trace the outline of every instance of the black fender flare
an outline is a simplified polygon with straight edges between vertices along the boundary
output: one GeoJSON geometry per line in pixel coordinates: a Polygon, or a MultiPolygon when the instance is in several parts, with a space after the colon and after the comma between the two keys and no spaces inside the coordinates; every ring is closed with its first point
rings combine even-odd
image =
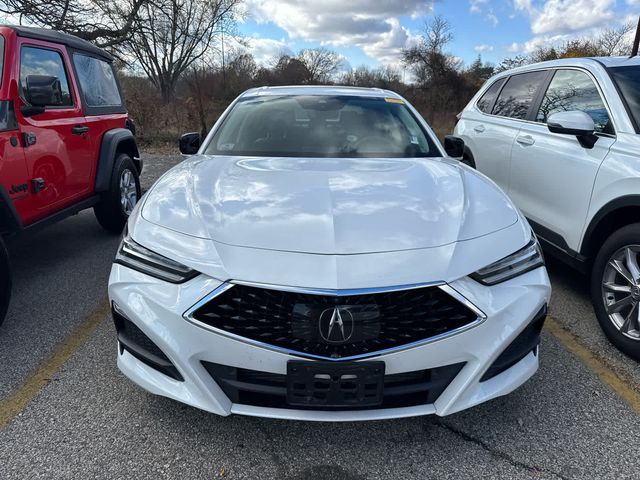
{"type": "MultiPolygon", "coordinates": [[[[134,159],[139,158],[139,153],[133,133],[129,130],[125,128],[118,128],[107,131],[103,136],[101,143],[96,173],[95,186],[95,192],[104,192],[109,190],[111,181],[114,162],[118,152],[127,153],[134,159]]],[[[135,165],[141,170],[141,162],[133,160],[135,165]]]]}
{"type": "Polygon", "coordinates": [[[22,229],[22,224],[14,205],[4,187],[0,184],[0,235],[15,233],[22,229]]]}

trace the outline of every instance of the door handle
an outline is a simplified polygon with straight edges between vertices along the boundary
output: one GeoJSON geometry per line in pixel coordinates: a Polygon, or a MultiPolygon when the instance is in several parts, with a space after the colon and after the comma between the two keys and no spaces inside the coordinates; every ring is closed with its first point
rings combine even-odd
{"type": "Polygon", "coordinates": [[[528,135],[523,135],[525,136],[518,136],[516,139],[517,142],[522,145],[527,146],[535,144],[535,140],[532,136],[528,135]]]}
{"type": "Polygon", "coordinates": [[[72,127],[71,132],[75,135],[81,135],[89,131],[89,128],[90,127],[77,125],[77,126],[72,127]]]}
{"type": "Polygon", "coordinates": [[[473,128],[475,132],[479,133],[483,133],[485,130],[485,129],[484,125],[478,125],[473,128]]]}

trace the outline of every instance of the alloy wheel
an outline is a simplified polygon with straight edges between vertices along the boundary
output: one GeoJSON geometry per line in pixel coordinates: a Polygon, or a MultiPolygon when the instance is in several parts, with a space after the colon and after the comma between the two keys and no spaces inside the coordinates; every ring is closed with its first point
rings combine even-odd
{"type": "Polygon", "coordinates": [[[124,169],[120,178],[120,183],[121,205],[124,213],[128,216],[131,214],[138,200],[137,187],[134,174],[128,169],[124,169]]]}
{"type": "Polygon", "coordinates": [[[640,267],[638,263],[638,257],[640,253],[640,245],[630,245],[619,249],[611,256],[604,270],[602,282],[602,294],[605,310],[611,322],[622,335],[633,340],[640,341],[640,267]]]}

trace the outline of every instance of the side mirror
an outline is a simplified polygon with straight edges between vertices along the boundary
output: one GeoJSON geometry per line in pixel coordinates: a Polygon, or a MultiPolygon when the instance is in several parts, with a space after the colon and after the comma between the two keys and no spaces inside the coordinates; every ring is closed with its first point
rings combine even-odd
{"type": "Polygon", "coordinates": [[[462,158],[464,155],[465,145],[464,141],[460,138],[455,136],[447,135],[444,140],[444,145],[445,151],[447,155],[453,158],[462,158]]]}
{"type": "Polygon", "coordinates": [[[28,75],[26,78],[26,91],[24,92],[27,100],[31,105],[36,107],[59,106],[64,104],[60,81],[56,76],[38,75],[28,75]]]}
{"type": "Polygon", "coordinates": [[[25,105],[21,107],[21,113],[26,117],[36,115],[44,112],[46,106],[59,106],[64,105],[63,96],[60,81],[57,77],[45,75],[27,75],[25,81],[25,89],[24,94],[29,105],[25,105]]]}
{"type": "Polygon", "coordinates": [[[196,132],[192,132],[184,134],[180,137],[179,143],[180,153],[187,155],[192,155],[197,153],[199,149],[200,145],[200,134],[196,132]]]}
{"type": "Polygon", "coordinates": [[[550,132],[560,134],[572,135],[576,136],[581,145],[585,148],[593,148],[598,138],[595,134],[595,125],[593,119],[584,111],[567,111],[554,113],[547,118],[547,126],[550,132]]]}

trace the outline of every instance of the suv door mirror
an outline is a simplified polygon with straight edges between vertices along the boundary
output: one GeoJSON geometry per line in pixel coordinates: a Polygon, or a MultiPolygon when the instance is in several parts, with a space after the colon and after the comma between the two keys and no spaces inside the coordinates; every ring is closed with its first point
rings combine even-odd
{"type": "Polygon", "coordinates": [[[181,136],[179,141],[180,153],[187,155],[192,155],[197,153],[199,149],[200,145],[200,134],[196,132],[192,132],[190,133],[186,133],[181,136]]]}
{"type": "Polygon", "coordinates": [[[547,122],[548,129],[553,133],[581,136],[592,135],[595,131],[595,125],[593,120],[586,112],[576,110],[572,111],[556,112],[548,117],[547,122]]]}
{"type": "Polygon", "coordinates": [[[454,136],[448,135],[450,136],[445,136],[444,146],[446,154],[453,158],[461,158],[464,156],[465,144],[461,138],[454,136]]]}
{"type": "Polygon", "coordinates": [[[27,75],[25,82],[25,89],[24,94],[29,105],[23,105],[20,109],[21,113],[26,117],[36,115],[44,112],[46,106],[60,106],[64,104],[60,81],[56,76],[40,75],[27,75]]]}
{"type": "Polygon", "coordinates": [[[63,105],[62,91],[60,81],[58,77],[45,75],[27,75],[26,80],[26,87],[25,96],[27,100],[32,106],[36,107],[59,106],[63,105]]]}
{"type": "Polygon", "coordinates": [[[595,134],[595,125],[593,119],[586,112],[576,110],[572,111],[557,112],[549,116],[547,120],[547,126],[550,132],[560,134],[575,135],[580,143],[585,148],[593,148],[598,138],[595,134]]]}

